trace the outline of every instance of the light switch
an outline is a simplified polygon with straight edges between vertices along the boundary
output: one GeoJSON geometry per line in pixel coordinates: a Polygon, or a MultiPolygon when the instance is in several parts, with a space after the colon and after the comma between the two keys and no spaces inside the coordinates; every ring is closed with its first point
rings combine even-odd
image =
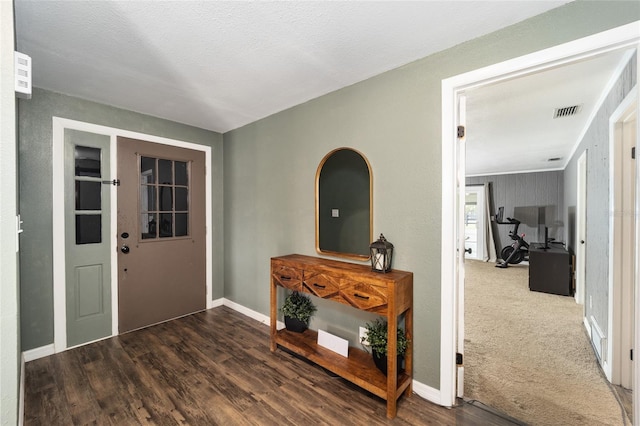
{"type": "Polygon", "coordinates": [[[339,217],[339,209],[332,209],[331,214],[332,212],[332,217],[336,218],[339,217]]]}

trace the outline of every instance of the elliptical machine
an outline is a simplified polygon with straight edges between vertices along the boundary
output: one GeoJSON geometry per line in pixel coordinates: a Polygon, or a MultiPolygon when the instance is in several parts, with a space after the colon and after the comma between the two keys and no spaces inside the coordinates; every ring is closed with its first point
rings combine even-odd
{"type": "Polygon", "coordinates": [[[509,264],[520,264],[523,260],[528,259],[529,245],[524,239],[525,234],[519,235],[518,232],[518,228],[521,222],[514,218],[507,218],[507,222],[502,221],[503,217],[504,207],[499,207],[498,212],[496,215],[496,223],[501,224],[509,224],[514,226],[512,230],[508,232],[510,237],[514,242],[510,245],[506,246],[501,250],[501,255],[502,261],[495,264],[495,266],[501,268],[507,268],[509,264]]]}

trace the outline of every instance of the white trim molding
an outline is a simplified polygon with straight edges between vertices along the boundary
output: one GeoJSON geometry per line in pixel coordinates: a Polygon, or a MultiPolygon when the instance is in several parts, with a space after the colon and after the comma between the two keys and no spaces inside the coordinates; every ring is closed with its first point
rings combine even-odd
{"type": "MultiPolygon", "coordinates": [[[[627,95],[609,118],[609,235],[608,250],[609,254],[608,271],[608,308],[605,355],[607,363],[602,362],[602,368],[608,380],[614,384],[620,384],[620,368],[622,354],[619,347],[622,340],[620,333],[623,328],[621,314],[625,301],[625,286],[620,275],[624,257],[622,253],[625,239],[629,236],[623,235],[624,223],[622,216],[623,212],[623,196],[622,192],[624,177],[619,167],[625,154],[621,145],[620,135],[616,131],[618,124],[622,122],[630,109],[636,109],[636,121],[638,113],[637,109],[638,93],[640,89],[636,84],[627,95]]],[[[640,219],[638,215],[638,209],[636,206],[634,225],[635,230],[640,226],[640,219]]],[[[638,172],[631,178],[635,184],[638,172]]],[[[627,287],[626,291],[632,294],[635,292],[627,287]]],[[[631,283],[630,287],[635,287],[637,283],[631,283]]],[[[635,234],[629,237],[635,241],[635,234]]],[[[636,259],[626,259],[636,263],[636,259]]],[[[637,269],[637,263],[633,266],[637,269]]]]}
{"type": "Polygon", "coordinates": [[[49,344],[44,346],[25,351],[22,353],[25,363],[48,356],[52,355],[56,352],[53,344],[49,344]]]}
{"type": "Polygon", "coordinates": [[[244,306],[230,300],[231,299],[222,298],[223,305],[232,309],[235,311],[240,313],[261,323],[266,325],[270,325],[270,317],[261,313],[245,307],[244,306]]]}
{"type": "Polygon", "coordinates": [[[26,363],[24,354],[22,354],[21,359],[20,373],[19,394],[18,417],[18,426],[22,426],[24,423],[24,407],[25,385],[25,363],[26,363]]]}

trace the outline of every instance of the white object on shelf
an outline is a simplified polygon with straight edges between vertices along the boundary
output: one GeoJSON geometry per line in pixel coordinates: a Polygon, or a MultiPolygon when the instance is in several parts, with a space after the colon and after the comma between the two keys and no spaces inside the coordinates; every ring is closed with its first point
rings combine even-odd
{"type": "Polygon", "coordinates": [[[337,336],[331,334],[322,330],[318,330],[318,345],[322,346],[343,356],[348,358],[348,341],[337,336]]]}

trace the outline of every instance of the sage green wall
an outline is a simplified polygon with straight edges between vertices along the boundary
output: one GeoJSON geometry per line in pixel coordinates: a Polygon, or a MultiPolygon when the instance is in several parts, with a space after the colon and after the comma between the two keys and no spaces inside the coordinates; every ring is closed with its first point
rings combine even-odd
{"type": "Polygon", "coordinates": [[[209,226],[212,231],[214,246],[212,256],[213,282],[213,300],[223,296],[223,252],[216,248],[215,241],[221,241],[223,237],[222,179],[223,149],[221,134],[56,93],[35,88],[32,99],[19,101],[19,128],[20,208],[24,222],[24,231],[21,241],[21,318],[23,351],[53,343],[53,307],[52,212],[52,117],[54,116],[200,144],[212,147],[212,222],[209,226]]]}
{"type": "MultiPolygon", "coordinates": [[[[590,2],[577,1],[517,24],[292,108],[225,134],[224,145],[225,296],[237,303],[267,315],[269,311],[269,257],[291,253],[315,255],[314,212],[314,178],[319,161],[332,149],[346,145],[361,151],[370,161],[373,174],[374,236],[382,232],[395,246],[393,267],[414,272],[414,328],[415,379],[434,388],[440,387],[440,294],[441,181],[441,81],[446,78],[602,31],[640,19],[640,7],[637,2],[590,2]]],[[[365,318],[348,307],[332,307],[318,300],[319,310],[311,325],[324,328],[357,342],[357,328],[365,318]]]]}
{"type": "Polygon", "coordinates": [[[18,424],[21,349],[19,339],[19,321],[18,256],[16,252],[16,234],[17,194],[16,105],[14,87],[14,45],[13,2],[1,1],[0,6],[0,158],[3,162],[0,166],[0,226],[0,425],[13,425],[18,424]]]}

